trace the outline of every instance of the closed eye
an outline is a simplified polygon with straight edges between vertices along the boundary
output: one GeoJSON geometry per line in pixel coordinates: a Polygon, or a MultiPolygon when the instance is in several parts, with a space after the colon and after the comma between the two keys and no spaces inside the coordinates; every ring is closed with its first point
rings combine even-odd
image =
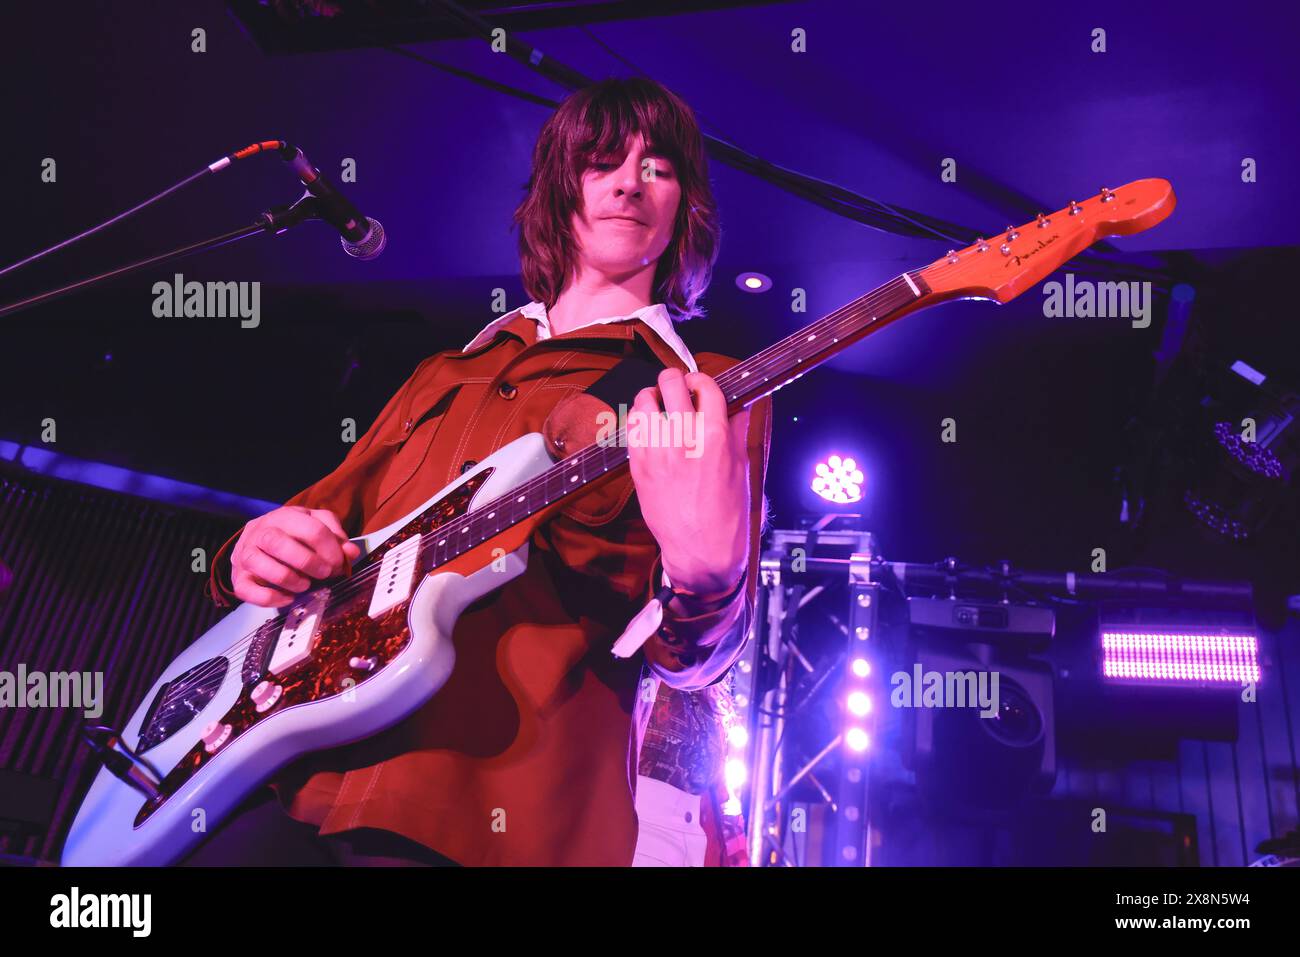
{"type": "MultiPolygon", "coordinates": [[[[618,168],[619,164],[611,163],[592,163],[591,168],[598,171],[603,172],[618,168]]],[[[674,174],[670,169],[654,168],[654,175],[657,177],[672,178],[674,174]]]]}

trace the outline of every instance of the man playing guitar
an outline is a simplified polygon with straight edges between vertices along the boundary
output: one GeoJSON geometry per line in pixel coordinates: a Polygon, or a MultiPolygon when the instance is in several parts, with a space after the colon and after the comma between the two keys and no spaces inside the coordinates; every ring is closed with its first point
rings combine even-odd
{"type": "Polygon", "coordinates": [[[527,571],[467,608],[455,624],[456,669],[440,692],[416,713],[377,736],[347,747],[312,754],[287,768],[250,800],[185,860],[192,864],[360,863],[502,865],[629,865],[638,839],[634,792],[640,746],[660,682],[684,691],[707,687],[724,676],[740,654],[753,615],[771,403],[766,397],[732,418],[714,377],[737,361],[717,354],[691,355],[672,324],[696,316],[718,252],[719,231],[700,130],[689,107],[657,82],[609,79],[571,94],[544,126],[536,144],[525,198],[516,211],[524,290],[534,301],[489,323],[464,349],[444,351],[423,361],[334,472],[244,528],[217,555],[210,584],[213,600],[282,608],[319,582],[347,574],[360,550],[347,538],[386,526],[501,446],[529,432],[543,432],[560,452],[596,442],[603,403],[586,390],[631,361],[659,373],[634,396],[632,412],[695,417],[695,447],[629,442],[630,472],[581,494],[533,535],[527,571]],[[674,589],[660,625],[631,659],[612,658],[609,648],[644,603],[666,584],[674,589]]]}

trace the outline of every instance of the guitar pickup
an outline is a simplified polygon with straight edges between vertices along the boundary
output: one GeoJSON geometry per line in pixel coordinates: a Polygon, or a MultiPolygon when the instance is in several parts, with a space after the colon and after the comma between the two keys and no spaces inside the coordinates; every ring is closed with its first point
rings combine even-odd
{"type": "Polygon", "coordinates": [[[286,616],[285,623],[277,638],[274,651],[266,670],[272,674],[283,674],[305,660],[310,656],[314,639],[330,593],[329,588],[323,588],[311,593],[308,601],[292,608],[286,616]]]}

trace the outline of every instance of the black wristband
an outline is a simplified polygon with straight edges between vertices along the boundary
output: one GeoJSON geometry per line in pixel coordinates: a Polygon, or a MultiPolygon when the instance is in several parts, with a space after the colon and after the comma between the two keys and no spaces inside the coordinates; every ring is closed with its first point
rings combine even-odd
{"type": "MultiPolygon", "coordinates": [[[[744,587],[747,581],[748,573],[748,566],[746,566],[734,587],[724,597],[714,600],[695,612],[691,617],[712,613],[720,610],[731,604],[744,587]]],[[[669,601],[674,597],[681,598],[684,603],[690,605],[698,598],[692,593],[665,585],[655,594],[667,613],[669,601]]]]}

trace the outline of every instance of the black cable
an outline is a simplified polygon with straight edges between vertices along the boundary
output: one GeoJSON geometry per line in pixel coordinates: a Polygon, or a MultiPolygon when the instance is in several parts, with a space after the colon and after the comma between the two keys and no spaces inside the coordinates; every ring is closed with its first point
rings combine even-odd
{"type": "MultiPolygon", "coordinates": [[[[0,276],[4,275],[100,232],[175,193],[199,179],[225,169],[236,160],[278,149],[288,148],[286,143],[277,140],[255,143],[232,153],[194,173],[153,196],[97,225],[1,269],[0,276]]],[[[37,297],[17,305],[30,304],[41,297],[37,297]]]]}
{"type": "Polygon", "coordinates": [[[103,222],[65,240],[31,255],[0,270],[0,277],[101,231],[158,202],[212,172],[211,167],[206,167],[131,208],[103,222]]]}
{"type": "Polygon", "coordinates": [[[237,241],[265,230],[265,225],[258,223],[234,230],[213,238],[194,243],[184,248],[120,266],[102,273],[88,277],[57,289],[44,292],[21,301],[0,307],[0,317],[46,301],[61,297],[79,289],[147,268],[157,263],[170,261],[237,241]]]}
{"type": "Polygon", "coordinates": [[[593,33],[589,28],[584,25],[579,25],[579,30],[587,36],[613,58],[617,60],[626,66],[639,76],[650,78],[648,74],[630,61],[615,51],[593,33]]]}
{"type": "Polygon", "coordinates": [[[553,109],[558,108],[559,102],[515,88],[424,56],[402,47],[394,45],[384,45],[384,49],[467,80],[497,92],[506,93],[528,102],[553,109]]]}

